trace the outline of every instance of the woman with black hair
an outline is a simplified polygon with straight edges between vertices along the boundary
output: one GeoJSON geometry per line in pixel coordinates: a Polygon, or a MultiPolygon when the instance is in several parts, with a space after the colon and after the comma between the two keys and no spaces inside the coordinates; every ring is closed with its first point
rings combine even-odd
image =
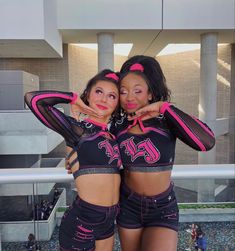
{"type": "Polygon", "coordinates": [[[176,139],[178,138],[191,147],[199,151],[208,151],[214,146],[215,142],[213,132],[201,121],[185,113],[170,103],[170,92],[167,87],[164,75],[159,64],[154,58],[141,55],[128,59],[123,65],[120,71],[120,103],[122,110],[122,116],[112,127],[112,132],[116,135],[119,146],[122,162],[124,170],[122,178],[120,201],[120,213],[117,218],[117,222],[119,229],[122,251],[176,251],[177,247],[177,240],[178,222],[179,216],[177,203],[171,179],[171,173],[174,161],[176,139]]]}
{"type": "Polygon", "coordinates": [[[81,98],[76,94],[71,92],[49,91],[37,91],[26,93],[25,100],[28,106],[39,120],[46,126],[60,134],[64,137],[66,144],[71,150],[68,157],[68,162],[74,177],[78,195],[73,204],[64,215],[60,227],[59,235],[60,251],[74,250],[99,251],[111,251],[114,243],[114,221],[119,209],[119,196],[120,176],[119,172],[120,162],[120,156],[118,146],[114,136],[108,130],[107,125],[110,120],[116,111],[119,101],[118,82],[119,78],[115,73],[109,70],[103,70],[90,80],[81,98]],[[66,115],[54,106],[60,103],[65,103],[70,104],[82,113],[88,114],[88,118],[81,121],[66,115]]]}

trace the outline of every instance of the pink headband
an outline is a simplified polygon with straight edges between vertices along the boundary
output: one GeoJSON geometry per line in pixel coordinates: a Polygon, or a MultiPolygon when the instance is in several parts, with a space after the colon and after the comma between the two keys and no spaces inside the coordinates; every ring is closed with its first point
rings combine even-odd
{"type": "Polygon", "coordinates": [[[119,79],[119,77],[114,73],[109,73],[105,75],[106,78],[110,78],[116,81],[120,80],[119,79]]]}
{"type": "Polygon", "coordinates": [[[144,72],[144,68],[140,63],[136,63],[132,65],[129,70],[132,71],[137,71],[144,72]]]}

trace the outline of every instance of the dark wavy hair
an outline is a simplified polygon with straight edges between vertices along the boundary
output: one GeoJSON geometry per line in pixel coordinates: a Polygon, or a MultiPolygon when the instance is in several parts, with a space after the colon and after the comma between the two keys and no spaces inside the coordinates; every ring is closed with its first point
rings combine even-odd
{"type": "MultiPolygon", "coordinates": [[[[107,74],[114,74],[119,78],[117,74],[111,70],[109,69],[104,69],[89,80],[86,86],[86,87],[83,92],[80,96],[80,97],[86,105],[89,105],[88,98],[90,94],[92,87],[99,81],[107,81],[113,83],[117,88],[119,91],[119,79],[113,79],[115,78],[109,77],[108,78],[107,74]]],[[[115,110],[112,115],[112,118],[115,117],[119,109],[119,103],[117,107],[115,110]]]]}
{"type": "Polygon", "coordinates": [[[141,55],[137,55],[128,59],[122,66],[120,72],[120,81],[131,72],[135,74],[143,77],[143,78],[146,82],[152,95],[152,100],[149,102],[151,103],[159,101],[170,101],[170,97],[171,93],[166,84],[166,80],[160,65],[157,60],[153,57],[141,55]],[[134,64],[137,64],[135,63],[141,64],[144,68],[143,72],[138,70],[131,70],[130,72],[130,67],[134,64]]]}

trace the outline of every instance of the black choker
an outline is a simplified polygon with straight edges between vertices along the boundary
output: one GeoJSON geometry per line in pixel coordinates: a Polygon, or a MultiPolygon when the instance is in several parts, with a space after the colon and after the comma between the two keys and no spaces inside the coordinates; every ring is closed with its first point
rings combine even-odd
{"type": "Polygon", "coordinates": [[[132,117],[136,115],[136,113],[134,112],[130,113],[127,114],[132,117]]]}

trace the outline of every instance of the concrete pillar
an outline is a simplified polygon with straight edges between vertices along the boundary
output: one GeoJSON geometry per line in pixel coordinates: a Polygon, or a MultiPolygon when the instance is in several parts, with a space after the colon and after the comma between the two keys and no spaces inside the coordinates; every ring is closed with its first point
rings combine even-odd
{"type": "Polygon", "coordinates": [[[230,147],[229,162],[234,164],[235,162],[235,152],[234,154],[235,144],[234,140],[235,138],[235,44],[231,44],[231,77],[230,96],[230,106],[229,125],[229,131],[230,143],[230,147]]]}
{"type": "MultiPolygon", "coordinates": [[[[231,44],[231,76],[230,95],[230,105],[229,124],[229,136],[228,134],[229,140],[229,163],[230,163],[235,165],[235,44],[231,44]]],[[[234,179],[230,179],[228,182],[229,185],[234,187],[235,185],[235,181],[234,179]]]]}
{"type": "Polygon", "coordinates": [[[98,71],[100,71],[107,68],[113,70],[114,68],[114,34],[110,33],[99,33],[97,34],[98,50],[98,71]]]}
{"type": "MultiPolygon", "coordinates": [[[[201,48],[200,69],[199,108],[199,117],[203,122],[207,123],[215,133],[216,118],[217,108],[217,55],[218,37],[217,33],[208,33],[201,35],[201,48]]],[[[210,179],[206,180],[198,180],[198,202],[209,201],[214,201],[214,190],[215,186],[214,184],[214,180],[210,179]]],[[[216,163],[216,149],[215,147],[208,152],[204,153],[205,152],[199,153],[198,160],[198,164],[211,164],[216,163]]]]}

